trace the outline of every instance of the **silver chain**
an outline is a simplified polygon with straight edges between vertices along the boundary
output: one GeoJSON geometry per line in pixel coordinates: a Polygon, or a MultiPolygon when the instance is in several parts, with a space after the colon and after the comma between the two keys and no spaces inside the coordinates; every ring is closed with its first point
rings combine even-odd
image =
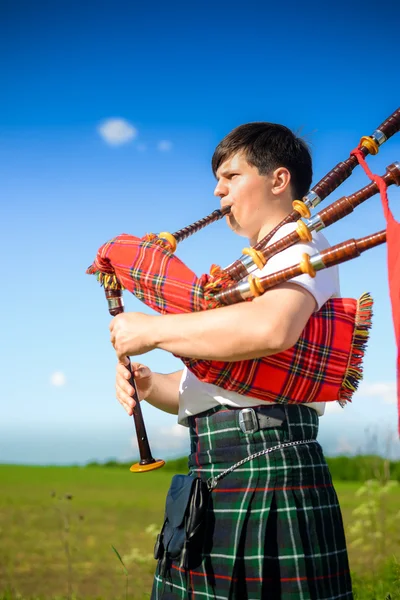
{"type": "Polygon", "coordinates": [[[316,443],[316,439],[310,439],[308,440],[301,440],[283,443],[277,445],[263,450],[253,454],[241,460],[215,477],[211,477],[207,480],[207,484],[209,491],[213,490],[221,479],[242,465],[251,460],[270,453],[276,450],[286,449],[285,448],[311,443],[316,443]]]}

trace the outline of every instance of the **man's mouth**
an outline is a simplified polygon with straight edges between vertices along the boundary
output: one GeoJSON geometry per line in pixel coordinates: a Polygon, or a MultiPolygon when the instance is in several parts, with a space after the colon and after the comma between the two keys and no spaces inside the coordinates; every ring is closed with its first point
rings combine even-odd
{"type": "Polygon", "coordinates": [[[221,214],[226,217],[228,217],[232,214],[231,211],[231,205],[221,205],[221,214]]]}

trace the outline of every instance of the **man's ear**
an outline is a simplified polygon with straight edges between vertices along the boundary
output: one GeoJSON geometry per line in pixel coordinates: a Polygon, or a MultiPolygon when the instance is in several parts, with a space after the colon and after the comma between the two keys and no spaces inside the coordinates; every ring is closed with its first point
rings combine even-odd
{"type": "Polygon", "coordinates": [[[284,167],[279,167],[273,171],[272,176],[272,183],[271,192],[276,195],[279,195],[286,191],[290,185],[291,179],[291,175],[288,169],[284,167]]]}

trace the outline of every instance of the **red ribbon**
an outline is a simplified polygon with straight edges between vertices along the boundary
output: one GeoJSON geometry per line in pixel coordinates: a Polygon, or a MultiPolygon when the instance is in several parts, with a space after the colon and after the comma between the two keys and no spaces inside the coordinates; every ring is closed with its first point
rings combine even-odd
{"type": "Polygon", "coordinates": [[[400,434],[400,224],[394,217],[390,209],[387,194],[387,186],[383,178],[378,175],[372,173],[365,160],[363,153],[359,147],[350,153],[355,156],[369,178],[376,183],[379,189],[384,214],[386,221],[387,243],[387,256],[389,287],[393,319],[397,348],[397,390],[398,412],[399,417],[398,426],[399,436],[400,434]]]}

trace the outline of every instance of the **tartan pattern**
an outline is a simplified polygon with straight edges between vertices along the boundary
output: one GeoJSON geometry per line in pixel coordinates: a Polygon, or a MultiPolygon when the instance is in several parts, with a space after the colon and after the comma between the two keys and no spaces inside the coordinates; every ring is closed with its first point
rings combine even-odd
{"type": "Polygon", "coordinates": [[[120,284],[148,306],[162,314],[171,314],[200,311],[206,309],[203,289],[210,276],[204,275],[199,278],[177,257],[164,247],[156,243],[150,235],[140,238],[126,234],[121,234],[100,247],[93,265],[89,267],[88,272],[115,273],[120,284]]]}
{"type": "MultiPolygon", "coordinates": [[[[211,496],[205,523],[207,541],[201,564],[192,571],[184,571],[173,562],[164,579],[160,577],[158,564],[155,576],[151,600],[347,600],[353,599],[342,519],[337,498],[320,445],[316,442],[273,452],[244,464],[219,482],[211,496]]],[[[189,468],[192,473],[205,479],[216,475],[248,455],[281,442],[303,439],[315,439],[318,431],[318,417],[315,411],[303,405],[286,405],[287,422],[280,428],[259,431],[251,435],[244,434],[237,425],[238,410],[219,407],[192,418],[189,468]]]]}
{"type": "MultiPolygon", "coordinates": [[[[297,344],[284,352],[267,357],[237,362],[208,361],[178,357],[199,380],[216,385],[225,389],[266,401],[286,403],[349,401],[358,384],[349,385],[346,378],[355,352],[353,342],[358,319],[358,302],[354,299],[338,298],[330,300],[316,313],[311,316],[297,344]]],[[[127,234],[122,234],[99,248],[95,262],[87,271],[92,272],[99,270],[104,273],[115,273],[120,283],[148,306],[163,314],[191,312],[208,309],[204,294],[204,287],[209,279],[208,274],[198,278],[180,259],[157,243],[149,236],[141,239],[127,234]]],[[[360,377],[363,352],[360,351],[359,357],[355,359],[360,377]]]]}
{"type": "Polygon", "coordinates": [[[326,402],[347,399],[349,395],[348,390],[343,389],[344,382],[352,353],[353,336],[357,319],[357,301],[353,299],[331,299],[310,318],[298,342],[291,348],[283,352],[267,357],[230,363],[215,361],[203,361],[181,358],[187,367],[202,381],[216,385],[225,389],[266,401],[282,403],[326,402]]]}

